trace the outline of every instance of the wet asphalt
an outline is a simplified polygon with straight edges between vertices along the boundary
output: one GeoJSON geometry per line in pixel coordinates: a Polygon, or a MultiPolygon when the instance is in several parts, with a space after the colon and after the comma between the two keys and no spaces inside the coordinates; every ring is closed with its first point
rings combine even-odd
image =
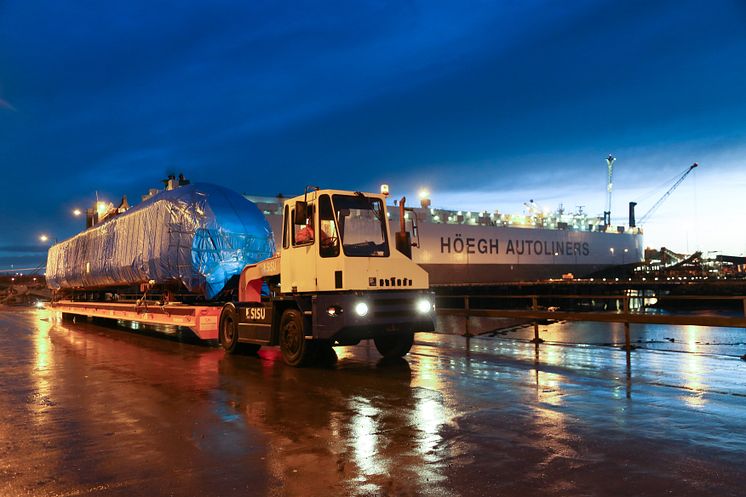
{"type": "MultiPolygon", "coordinates": [[[[60,323],[46,309],[0,308],[0,496],[235,496],[240,495],[301,496],[540,496],[561,495],[584,496],[746,496],[746,362],[699,356],[695,362],[679,353],[633,352],[632,369],[627,371],[625,354],[611,348],[546,345],[538,349],[525,342],[495,338],[466,339],[453,335],[421,334],[406,361],[382,362],[371,343],[337,349],[338,360],[303,369],[285,367],[277,349],[262,349],[258,355],[226,355],[220,349],[177,337],[94,323],[60,323]]],[[[453,328],[453,323],[441,322],[438,329],[453,328]]]]}

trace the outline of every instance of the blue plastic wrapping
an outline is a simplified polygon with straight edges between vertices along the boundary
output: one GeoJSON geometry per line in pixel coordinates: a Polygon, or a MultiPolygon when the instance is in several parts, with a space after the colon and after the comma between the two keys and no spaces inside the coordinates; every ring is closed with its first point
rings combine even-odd
{"type": "Polygon", "coordinates": [[[198,183],[159,193],[128,211],[51,247],[48,254],[46,276],[48,286],[53,289],[88,289],[125,286],[154,281],[158,284],[180,283],[190,292],[212,299],[220,292],[231,277],[240,273],[244,266],[272,256],[275,247],[272,231],[266,219],[255,205],[236,192],[211,184],[198,183]]]}

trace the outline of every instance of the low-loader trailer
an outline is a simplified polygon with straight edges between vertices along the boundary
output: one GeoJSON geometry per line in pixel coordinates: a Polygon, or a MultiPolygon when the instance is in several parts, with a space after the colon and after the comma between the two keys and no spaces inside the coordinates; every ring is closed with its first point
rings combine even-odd
{"type": "Polygon", "coordinates": [[[61,311],[64,318],[77,315],[119,319],[149,324],[176,325],[190,328],[202,339],[217,339],[227,352],[241,350],[256,351],[262,346],[280,346],[284,360],[289,365],[298,366],[306,364],[335,345],[354,345],[365,339],[373,339],[377,349],[385,357],[402,357],[410,351],[415,332],[433,331],[434,306],[427,273],[405,254],[411,253],[408,233],[398,233],[395,241],[389,238],[386,195],[336,190],[325,190],[309,187],[304,194],[285,200],[282,235],[277,252],[271,257],[243,267],[232,291],[221,293],[221,300],[200,304],[159,301],[150,303],[144,298],[131,302],[55,300],[49,307],[61,311]]]}

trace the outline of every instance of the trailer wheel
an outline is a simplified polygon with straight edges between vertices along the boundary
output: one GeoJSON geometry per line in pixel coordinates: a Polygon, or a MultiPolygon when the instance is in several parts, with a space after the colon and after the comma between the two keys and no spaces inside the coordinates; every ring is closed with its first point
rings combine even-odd
{"type": "Polygon", "coordinates": [[[310,360],[312,355],[313,343],[305,338],[304,319],[300,312],[296,309],[286,309],[282,315],[280,325],[280,346],[285,363],[291,366],[301,366],[307,364],[310,360]]]}
{"type": "Polygon", "coordinates": [[[224,350],[230,353],[235,353],[237,349],[238,339],[237,320],[235,310],[231,307],[225,307],[221,315],[219,334],[219,341],[224,350]]]}
{"type": "Polygon", "coordinates": [[[374,342],[377,349],[382,356],[386,358],[395,358],[402,357],[410,351],[414,341],[414,332],[410,332],[398,334],[385,335],[374,337],[374,342]]]}

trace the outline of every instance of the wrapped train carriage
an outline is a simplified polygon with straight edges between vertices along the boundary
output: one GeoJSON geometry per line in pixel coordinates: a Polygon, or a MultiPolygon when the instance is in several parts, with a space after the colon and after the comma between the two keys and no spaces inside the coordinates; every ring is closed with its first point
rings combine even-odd
{"type": "Polygon", "coordinates": [[[192,298],[209,300],[217,298],[232,278],[240,273],[243,267],[271,256],[275,248],[271,228],[261,212],[255,205],[236,192],[211,184],[197,183],[159,193],[124,213],[114,217],[50,248],[46,271],[47,282],[57,295],[73,296],[92,291],[103,292],[139,291],[140,285],[149,283],[161,288],[188,294],[192,298]]]}

